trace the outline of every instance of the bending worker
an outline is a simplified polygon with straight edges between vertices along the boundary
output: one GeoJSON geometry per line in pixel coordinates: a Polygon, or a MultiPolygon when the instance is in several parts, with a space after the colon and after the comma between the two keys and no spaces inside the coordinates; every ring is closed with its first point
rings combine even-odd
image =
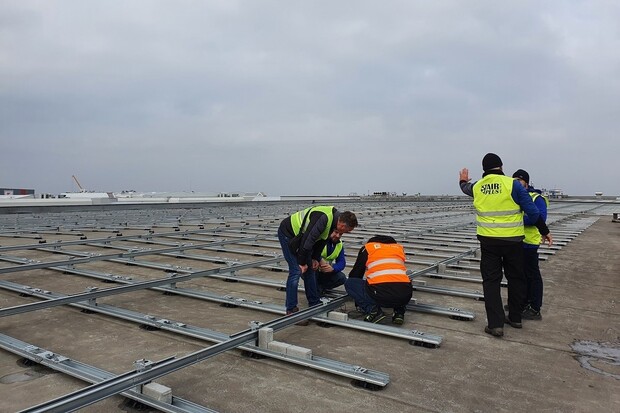
{"type": "Polygon", "coordinates": [[[360,250],[352,270],[345,284],[346,292],[353,297],[357,306],[365,313],[364,321],[375,323],[382,321],[386,316],[381,307],[394,308],[392,319],[393,324],[403,324],[406,307],[411,299],[413,290],[411,282],[406,272],[404,248],[389,236],[378,235],[371,238],[360,250]]]}
{"type": "Polygon", "coordinates": [[[355,214],[349,211],[341,212],[332,206],[316,206],[299,211],[284,219],[279,226],[278,235],[284,257],[288,263],[289,271],[286,288],[286,313],[290,314],[299,311],[298,302],[298,286],[300,277],[304,278],[304,287],[309,306],[317,305],[320,301],[315,273],[319,266],[322,251],[326,244],[328,237],[335,241],[339,241],[343,234],[351,232],[358,224],[355,214]]]}

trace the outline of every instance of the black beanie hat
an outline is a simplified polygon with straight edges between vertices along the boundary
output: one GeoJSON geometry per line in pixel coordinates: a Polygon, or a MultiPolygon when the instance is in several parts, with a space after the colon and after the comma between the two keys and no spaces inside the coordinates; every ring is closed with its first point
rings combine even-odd
{"type": "Polygon", "coordinates": [[[501,160],[499,156],[493,153],[487,153],[484,157],[482,161],[482,166],[484,171],[487,171],[494,168],[500,167],[503,165],[501,160]]]}
{"type": "Polygon", "coordinates": [[[527,183],[529,186],[529,180],[530,178],[528,172],[522,169],[518,169],[512,176],[513,178],[517,178],[521,179],[527,183]]]}

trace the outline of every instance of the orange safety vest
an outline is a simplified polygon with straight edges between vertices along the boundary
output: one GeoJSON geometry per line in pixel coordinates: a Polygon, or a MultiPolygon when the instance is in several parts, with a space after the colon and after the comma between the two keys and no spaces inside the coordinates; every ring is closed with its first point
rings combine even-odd
{"type": "Polygon", "coordinates": [[[406,273],[405,258],[404,248],[399,244],[392,244],[376,243],[372,242],[365,245],[368,256],[365,273],[367,281],[369,285],[391,282],[410,282],[410,279],[406,273]]]}

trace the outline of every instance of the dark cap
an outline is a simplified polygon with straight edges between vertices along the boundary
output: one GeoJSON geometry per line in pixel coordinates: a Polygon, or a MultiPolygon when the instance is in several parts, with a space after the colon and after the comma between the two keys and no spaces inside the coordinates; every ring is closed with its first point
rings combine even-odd
{"type": "Polygon", "coordinates": [[[518,169],[512,176],[513,178],[517,178],[521,179],[527,183],[529,186],[529,180],[530,178],[528,172],[522,169],[518,169]]]}
{"type": "Polygon", "coordinates": [[[493,153],[487,153],[484,157],[482,161],[482,166],[484,171],[487,171],[491,169],[500,167],[503,165],[502,162],[501,158],[497,155],[493,153]]]}

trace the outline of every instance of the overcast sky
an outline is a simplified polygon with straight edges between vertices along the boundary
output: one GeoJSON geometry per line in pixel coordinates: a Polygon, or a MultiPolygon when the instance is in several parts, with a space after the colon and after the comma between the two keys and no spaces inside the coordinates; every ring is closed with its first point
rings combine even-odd
{"type": "Polygon", "coordinates": [[[37,193],[77,190],[71,176],[75,174],[85,189],[101,191],[261,191],[271,195],[343,195],[381,191],[414,194],[459,194],[458,171],[466,166],[475,180],[482,176],[481,159],[489,151],[501,156],[506,174],[526,168],[535,187],[563,189],[566,194],[589,195],[597,191],[620,196],[620,4],[617,0],[495,1],[388,1],[232,1],[62,1],[1,0],[0,17],[0,187],[36,189],[37,193]]]}

